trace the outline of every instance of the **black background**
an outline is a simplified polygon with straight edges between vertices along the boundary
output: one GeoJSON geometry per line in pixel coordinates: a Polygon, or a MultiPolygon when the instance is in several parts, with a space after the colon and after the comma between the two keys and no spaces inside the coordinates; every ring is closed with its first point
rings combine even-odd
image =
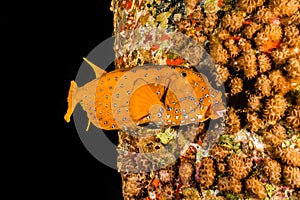
{"type": "MultiPolygon", "coordinates": [[[[57,111],[57,120],[60,124],[60,129],[58,138],[60,150],[57,153],[58,159],[55,167],[59,174],[57,181],[60,182],[56,192],[61,192],[68,197],[75,197],[79,195],[86,199],[92,197],[99,199],[105,199],[118,200],[122,199],[121,184],[121,178],[119,173],[115,170],[101,163],[97,160],[86,150],[79,137],[75,129],[74,122],[66,123],[63,118],[67,108],[66,99],[70,81],[74,79],[82,62],[82,57],[87,56],[90,51],[103,41],[113,35],[113,14],[110,10],[110,0],[89,0],[87,1],[70,1],[70,3],[65,2],[58,8],[61,19],[58,18],[58,30],[54,33],[59,39],[60,43],[53,42],[57,45],[58,59],[55,68],[58,73],[53,80],[60,84],[55,84],[56,86],[58,101],[59,105],[57,111]]],[[[108,132],[107,135],[115,142],[117,142],[117,132],[108,132]]],[[[55,190],[55,181],[54,183],[54,192],[55,190]]]]}
{"type": "MultiPolygon", "coordinates": [[[[32,199],[43,199],[48,198],[59,199],[64,198],[69,199],[76,198],[89,199],[122,200],[121,179],[120,174],[115,170],[103,164],[93,157],[86,149],[80,139],[73,122],[66,123],[63,117],[67,109],[67,97],[71,79],[74,80],[83,58],[100,43],[113,35],[113,13],[110,9],[111,0],[70,0],[54,1],[22,2],[9,1],[5,6],[1,5],[0,19],[1,69],[1,90],[3,113],[2,127],[9,130],[3,131],[1,143],[2,150],[2,166],[4,174],[3,179],[4,184],[3,191],[8,193],[11,198],[15,196],[28,197],[32,199]]],[[[113,142],[117,144],[117,132],[107,132],[106,134],[113,142]]]]}
{"type": "MultiPolygon", "coordinates": [[[[63,198],[72,199],[70,198],[121,200],[122,196],[120,174],[115,170],[101,163],[88,152],[82,143],[75,128],[73,121],[66,123],[63,117],[67,109],[67,97],[71,79],[75,79],[78,70],[85,56],[100,43],[113,35],[113,13],[110,9],[111,0],[82,0],[77,1],[65,0],[61,1],[47,1],[31,3],[25,2],[16,6],[10,5],[11,10],[2,14],[0,21],[2,32],[2,39],[6,40],[5,46],[1,45],[6,51],[2,56],[8,59],[1,59],[13,62],[5,66],[13,76],[9,83],[14,82],[17,86],[2,87],[9,92],[13,93],[15,97],[7,99],[14,105],[10,106],[18,111],[8,112],[13,114],[6,119],[16,119],[17,115],[19,120],[10,120],[13,125],[9,127],[13,130],[11,135],[10,149],[16,148],[14,155],[10,155],[10,161],[5,164],[10,171],[6,186],[14,191],[10,195],[18,195],[41,199],[50,198],[58,199],[63,198]]],[[[112,141],[117,142],[117,132],[107,133],[112,141]]]]}

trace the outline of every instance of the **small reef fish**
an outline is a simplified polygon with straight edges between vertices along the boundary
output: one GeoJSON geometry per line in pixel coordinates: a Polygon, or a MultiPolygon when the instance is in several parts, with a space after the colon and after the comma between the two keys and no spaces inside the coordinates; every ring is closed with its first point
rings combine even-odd
{"type": "Polygon", "coordinates": [[[212,88],[205,75],[201,74],[190,68],[175,66],[141,66],[130,68],[117,69],[108,73],[85,58],[84,59],[94,70],[96,78],[79,88],[75,81],[71,81],[68,97],[68,110],[64,117],[68,123],[77,104],[80,103],[82,107],[87,113],[88,119],[97,127],[106,130],[126,130],[133,127],[150,124],[160,126],[177,126],[203,122],[208,119],[216,119],[222,116],[225,112],[225,108],[222,102],[221,92],[212,88]]]}

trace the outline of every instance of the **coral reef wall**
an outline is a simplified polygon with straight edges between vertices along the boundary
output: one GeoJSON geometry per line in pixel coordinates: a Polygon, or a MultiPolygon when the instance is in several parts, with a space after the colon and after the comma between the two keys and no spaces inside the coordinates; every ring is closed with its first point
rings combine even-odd
{"type": "MultiPolygon", "coordinates": [[[[111,9],[114,14],[114,33],[118,36],[115,46],[115,50],[117,57],[115,64],[116,68],[132,67],[149,63],[158,64],[181,64],[190,67],[194,65],[175,55],[160,50],[156,48],[124,50],[128,36],[123,37],[121,33],[143,27],[156,28],[182,33],[191,38],[205,48],[215,63],[215,68],[219,72],[214,75],[216,89],[224,84],[226,90],[227,110],[225,118],[223,122],[225,130],[217,139],[215,145],[205,151],[203,138],[207,132],[205,122],[199,126],[188,126],[167,142],[156,135],[176,132],[176,130],[157,130],[141,132],[142,137],[137,138],[125,132],[119,132],[119,144],[118,148],[132,153],[125,155],[120,155],[118,162],[123,183],[123,193],[124,199],[241,199],[253,198],[262,199],[300,199],[300,61],[300,4],[298,0],[161,0],[112,0],[111,9]],[[158,151],[167,144],[170,144],[181,137],[189,138],[188,148],[176,159],[166,152],[165,159],[173,160],[172,164],[161,169],[140,173],[129,173],[137,167],[153,168],[154,163],[150,163],[145,157],[137,160],[133,153],[158,151]]],[[[171,145],[170,151],[174,152],[176,148],[171,145]]],[[[163,158],[159,157],[157,162],[161,162],[163,158]]]]}

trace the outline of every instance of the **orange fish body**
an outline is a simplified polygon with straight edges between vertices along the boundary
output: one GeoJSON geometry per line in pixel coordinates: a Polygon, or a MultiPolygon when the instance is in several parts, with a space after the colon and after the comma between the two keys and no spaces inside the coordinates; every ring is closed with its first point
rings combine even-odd
{"type": "Polygon", "coordinates": [[[85,59],[94,70],[97,78],[79,88],[73,80],[71,84],[68,97],[68,110],[65,116],[66,122],[70,121],[70,117],[77,103],[80,103],[86,112],[89,119],[96,127],[106,130],[111,130],[126,129],[141,125],[150,124],[161,126],[176,126],[202,122],[210,118],[215,119],[221,116],[219,112],[225,111],[224,105],[222,104],[221,93],[213,89],[205,76],[191,69],[183,67],[159,66],[144,66],[132,68],[118,69],[108,73],[99,68],[89,61],[85,59]]]}

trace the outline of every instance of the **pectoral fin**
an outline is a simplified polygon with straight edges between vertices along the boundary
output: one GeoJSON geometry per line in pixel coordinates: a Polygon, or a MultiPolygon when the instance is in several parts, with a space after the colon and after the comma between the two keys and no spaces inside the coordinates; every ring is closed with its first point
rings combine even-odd
{"type": "Polygon", "coordinates": [[[149,85],[143,85],[135,90],[131,96],[130,99],[129,105],[129,109],[131,117],[134,122],[142,124],[143,123],[148,123],[152,120],[151,119],[146,117],[150,114],[151,108],[155,105],[159,105],[163,106],[163,105],[159,98],[153,91],[149,85]]]}

